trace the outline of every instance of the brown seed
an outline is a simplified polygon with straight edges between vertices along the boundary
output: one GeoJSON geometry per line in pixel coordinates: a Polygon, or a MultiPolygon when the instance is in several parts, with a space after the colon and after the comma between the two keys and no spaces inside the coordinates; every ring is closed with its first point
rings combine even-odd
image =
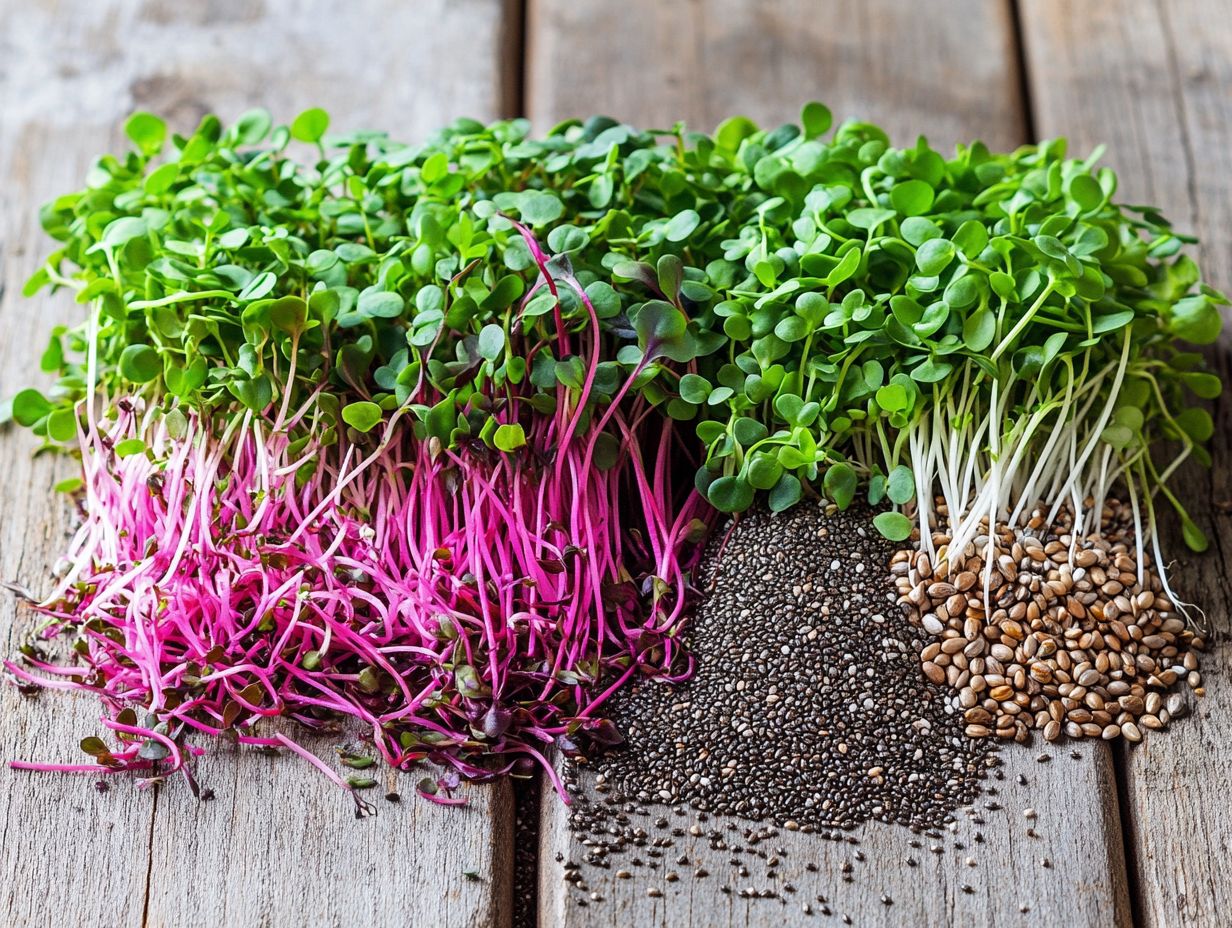
{"type": "Polygon", "coordinates": [[[1077,681],[1079,685],[1087,687],[1094,686],[1100,681],[1101,675],[1097,670],[1091,668],[1083,671],[1078,677],[1077,681]]]}
{"type": "Polygon", "coordinates": [[[1133,695],[1124,695],[1118,698],[1118,703],[1123,710],[1135,716],[1143,715],[1145,709],[1145,705],[1144,701],[1141,697],[1133,695]]]}
{"type": "Polygon", "coordinates": [[[1121,736],[1121,730],[1119,726],[1115,724],[1108,724],[1103,729],[1100,736],[1105,740],[1111,740],[1121,736]]]}
{"type": "Polygon", "coordinates": [[[1121,734],[1129,741],[1133,743],[1137,743],[1141,741],[1142,735],[1137,725],[1133,721],[1129,721],[1122,724],[1120,727],[1121,734]]]}
{"type": "Polygon", "coordinates": [[[946,682],[946,674],[944,669],[931,661],[925,661],[922,665],[922,669],[926,677],[934,684],[941,685],[946,682]]]}

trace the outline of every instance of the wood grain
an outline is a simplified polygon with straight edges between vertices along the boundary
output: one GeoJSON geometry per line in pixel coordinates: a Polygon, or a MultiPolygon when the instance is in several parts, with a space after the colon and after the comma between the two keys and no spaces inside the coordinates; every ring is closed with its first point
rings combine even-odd
{"type": "MultiPolygon", "coordinates": [[[[415,773],[375,772],[381,786],[365,793],[378,814],[357,822],[351,799],[290,754],[272,758],[253,751],[219,751],[197,765],[201,783],[217,791],[214,802],[194,802],[183,783],[171,784],[160,796],[150,843],[153,857],[146,925],[154,928],[193,925],[327,926],[331,928],[405,925],[492,926],[508,924],[512,895],[512,794],[509,782],[461,788],[472,804],[466,808],[437,807],[414,796],[415,773]],[[392,804],[381,797],[388,790],[399,791],[403,801],[392,804]]],[[[328,756],[333,745],[325,738],[308,742],[320,756],[328,756]]]]}
{"type": "MultiPolygon", "coordinates": [[[[461,114],[491,119],[512,109],[510,70],[516,63],[514,6],[505,0],[359,0],[341,5],[322,0],[237,0],[27,3],[0,0],[0,325],[0,396],[29,384],[51,323],[77,320],[79,311],[67,296],[24,300],[20,287],[49,245],[38,228],[37,205],[79,185],[91,156],[124,147],[119,125],[136,107],[164,114],[176,131],[188,131],[207,110],[229,118],[260,104],[285,121],[310,105],[331,110],[336,128],[378,127],[411,140],[461,114]]],[[[507,787],[467,789],[473,806],[459,813],[428,806],[413,797],[413,777],[403,777],[401,806],[380,801],[378,817],[355,822],[349,800],[295,758],[223,754],[202,761],[201,778],[218,793],[215,802],[197,803],[181,783],[170,784],[156,797],[119,780],[107,794],[95,793],[89,778],[0,772],[0,924],[28,926],[394,924],[502,925],[509,921],[512,810],[507,787]]],[[[67,512],[51,486],[73,470],[67,461],[33,457],[29,435],[8,429],[0,440],[0,577],[43,588],[68,526],[67,512]]],[[[80,760],[77,740],[97,729],[94,703],[49,693],[29,701],[7,684],[0,688],[0,738],[4,759],[80,760]]],[[[0,601],[0,643],[7,657],[33,622],[6,594],[0,601]]]]}
{"type": "MultiPolygon", "coordinates": [[[[78,743],[82,736],[100,733],[94,701],[48,693],[26,698],[6,679],[0,687],[0,924],[41,926],[62,923],[67,916],[85,928],[141,925],[154,797],[127,786],[103,795],[95,792],[90,779],[9,770],[8,760],[84,761],[78,743]]],[[[22,284],[34,270],[42,248],[36,209],[42,201],[78,182],[87,165],[86,153],[106,142],[106,132],[86,133],[77,145],[72,130],[15,124],[7,95],[0,97],[0,328],[0,396],[9,396],[37,372],[36,362],[51,324],[73,320],[77,309],[70,299],[31,303],[20,296],[22,284]]],[[[0,578],[41,589],[67,536],[68,510],[52,490],[55,483],[73,472],[68,461],[32,457],[35,441],[8,428],[0,438],[0,578]]],[[[34,621],[10,593],[0,590],[0,651],[11,657],[34,621]]]]}
{"type": "MultiPolygon", "coordinates": [[[[1130,0],[1088,5],[1031,0],[1023,4],[1026,47],[1038,125],[1048,135],[1068,135],[1080,152],[1099,142],[1108,143],[1107,161],[1120,171],[1122,200],[1158,204],[1182,231],[1196,233],[1203,241],[1196,255],[1208,281],[1227,292],[1232,284],[1232,4],[1204,0],[1130,0]]],[[[1227,685],[1232,664],[1232,520],[1232,403],[1226,394],[1215,406],[1214,470],[1190,469],[1175,483],[1190,512],[1213,540],[1209,554],[1189,555],[1175,530],[1166,549],[1179,559],[1172,570],[1174,586],[1204,609],[1216,642],[1201,663],[1209,694],[1196,703],[1195,717],[1173,724],[1167,736],[1151,738],[1118,758],[1124,770],[1126,815],[1139,922],[1147,926],[1220,926],[1228,924],[1232,898],[1227,862],[1232,851],[1232,808],[1226,795],[1232,773],[1232,694],[1227,685]]],[[[1218,347],[1208,353],[1225,383],[1232,382],[1232,336],[1226,331],[1218,347]]]]}
{"type": "Polygon", "coordinates": [[[900,144],[913,142],[922,131],[939,147],[979,137],[994,146],[1010,146],[1022,141],[1024,124],[1009,0],[946,0],[942,3],[905,3],[898,0],[838,0],[821,4],[805,0],[694,0],[666,3],[649,0],[528,0],[527,110],[541,131],[561,119],[599,112],[646,125],[670,125],[679,118],[705,131],[732,114],[746,114],[770,124],[797,118],[802,104],[814,98],[828,104],[838,120],[853,117],[879,122],[900,144]]]}
{"type": "MultiPolygon", "coordinates": [[[[979,136],[998,146],[1013,146],[1026,140],[1011,11],[1000,2],[784,4],[744,4],[719,0],[684,4],[626,3],[618,6],[565,0],[530,0],[528,110],[541,128],[564,116],[604,110],[642,124],[669,123],[682,116],[705,128],[736,111],[766,122],[794,117],[801,102],[818,97],[841,115],[858,114],[885,124],[900,141],[926,132],[938,144],[979,136]]],[[[639,870],[631,880],[615,879],[612,871],[583,867],[588,893],[568,888],[560,859],[580,862],[584,851],[559,800],[544,793],[539,893],[541,926],[825,924],[815,894],[827,895],[836,925],[844,912],[860,925],[978,924],[983,925],[1126,925],[1130,914],[1111,752],[1100,744],[1081,746],[1077,761],[1064,749],[1049,763],[1036,763],[1034,749],[1006,749],[1002,794],[1003,809],[981,809],[986,825],[973,825],[964,814],[957,833],[914,849],[910,830],[873,824],[855,833],[867,863],[853,863],[853,882],[843,883],[839,870],[857,848],[796,832],[777,838],[799,891],[786,906],[775,900],[746,900],[718,891],[725,881],[736,890],[755,881],[735,879],[728,855],[711,852],[705,842],[687,838],[683,847],[691,862],[678,883],[663,882],[663,870],[639,870]],[[1027,836],[1026,807],[1038,809],[1037,838],[1027,836]],[[700,882],[688,874],[697,861],[713,874],[700,882]],[[580,907],[593,890],[605,899],[580,907]],[[661,899],[646,895],[651,885],[664,891],[661,899]],[[820,870],[813,875],[802,869],[811,860],[820,870]]],[[[727,829],[735,820],[711,818],[710,825],[727,829]]]]}
{"type": "MultiPolygon", "coordinates": [[[[936,837],[915,834],[903,827],[869,823],[853,831],[854,845],[785,830],[763,844],[780,856],[778,888],[790,881],[797,891],[781,893],[784,899],[740,899],[739,889],[777,886],[765,878],[766,864],[741,854],[750,876],[739,877],[731,853],[713,850],[704,836],[677,838],[654,870],[629,863],[636,852],[612,858],[612,869],[580,868],[589,886],[583,893],[563,881],[563,865],[554,861],[555,852],[580,864],[584,849],[569,828],[559,799],[545,791],[539,895],[541,926],[697,926],[839,925],[844,914],[856,925],[883,928],[932,925],[1049,926],[1060,924],[1096,927],[1131,925],[1110,751],[1102,744],[1084,744],[1073,758],[1070,747],[1047,749],[1048,763],[1036,762],[1037,752],[1020,746],[1003,751],[1003,778],[988,781],[996,793],[985,794],[971,813],[959,811],[957,827],[936,837]],[[818,895],[824,896],[833,917],[823,917],[818,895]],[[634,873],[631,879],[613,878],[621,866],[634,873]],[[670,864],[680,852],[688,856],[688,866],[670,864]],[[691,874],[700,865],[711,874],[699,880],[691,874]],[[666,882],[666,871],[678,870],[680,881],[666,882]],[[850,865],[852,882],[843,882],[843,865],[850,865]],[[1023,812],[1032,807],[1039,817],[1028,821],[1023,812]],[[651,886],[663,892],[662,898],[647,895],[651,886]],[[598,892],[603,900],[591,902],[589,892],[598,892]]],[[[692,824],[692,814],[676,817],[668,807],[653,806],[647,819],[638,823],[655,837],[665,834],[651,825],[656,816],[667,816],[672,825],[692,824]]],[[[713,815],[703,828],[745,829],[750,823],[713,815]]],[[[589,773],[582,778],[583,788],[593,795],[589,773]]],[[[744,843],[734,831],[730,842],[744,843]]]]}

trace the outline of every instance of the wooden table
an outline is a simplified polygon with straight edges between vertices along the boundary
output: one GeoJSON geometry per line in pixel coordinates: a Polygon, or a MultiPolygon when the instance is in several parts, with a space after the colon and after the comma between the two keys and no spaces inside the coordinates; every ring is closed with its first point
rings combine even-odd
{"type": "MultiPolygon", "coordinates": [[[[183,131],[207,110],[229,117],[261,104],[285,120],[312,104],[331,110],[336,128],[381,127],[411,139],[458,114],[487,118],[525,112],[541,132],[565,116],[603,112],[642,124],[668,124],[680,117],[703,129],[738,111],[765,123],[795,118],[802,101],[821,98],[840,116],[859,115],[883,123],[902,144],[924,131],[936,145],[977,137],[1002,147],[1063,134],[1078,153],[1104,141],[1122,178],[1121,199],[1160,204],[1182,229],[1201,235],[1200,262],[1215,286],[1232,289],[1232,4],[1225,0],[815,0],[347,0],[0,0],[0,396],[25,385],[50,323],[78,317],[67,299],[24,300],[19,290],[46,247],[37,223],[37,204],[78,184],[92,154],[123,148],[118,126],[132,108],[158,111],[183,131]]],[[[1030,749],[1007,751],[1003,809],[988,812],[978,866],[969,868],[952,845],[908,868],[910,832],[881,826],[858,833],[874,878],[831,884],[832,915],[722,894],[688,878],[648,897],[643,882],[588,877],[606,901],[583,908],[568,900],[560,861],[579,854],[555,798],[542,801],[538,876],[514,875],[515,807],[508,784],[469,788],[471,807],[458,812],[409,801],[359,823],[332,787],[294,759],[213,753],[200,771],[219,799],[199,804],[179,785],[145,793],[121,785],[102,795],[85,779],[0,771],[0,923],[13,926],[502,925],[536,907],[540,925],[717,925],[838,924],[844,912],[858,925],[1232,925],[1231,689],[1232,569],[1232,405],[1219,403],[1213,472],[1192,471],[1183,492],[1215,545],[1181,581],[1204,606],[1217,639],[1202,668],[1211,686],[1195,717],[1129,751],[1090,743],[1042,765],[1030,749]],[[1023,805],[1038,808],[1037,839],[1027,836],[1023,805]]],[[[72,469],[67,461],[33,457],[31,438],[9,431],[0,445],[0,576],[41,587],[69,523],[51,488],[72,469]]],[[[0,686],[2,757],[73,757],[98,712],[89,701],[47,696],[31,700],[0,686]]],[[[836,875],[852,846],[792,834],[782,839],[791,858],[836,875]]],[[[0,601],[0,651],[12,652],[29,619],[7,597],[0,601]]],[[[1227,339],[1212,356],[1225,379],[1231,374],[1227,339]]]]}

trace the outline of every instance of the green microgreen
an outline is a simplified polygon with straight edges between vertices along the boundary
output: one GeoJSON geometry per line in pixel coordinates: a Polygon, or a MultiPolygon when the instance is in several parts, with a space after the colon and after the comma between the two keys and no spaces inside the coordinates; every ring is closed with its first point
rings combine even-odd
{"type": "MultiPolygon", "coordinates": [[[[1154,208],[1118,205],[1114,172],[1067,156],[1063,139],[996,154],[978,141],[943,156],[924,141],[896,149],[878,126],[849,120],[836,128],[824,105],[806,104],[799,124],[762,129],[740,116],[710,133],[640,130],[603,117],[567,121],[535,140],[526,121],[457,121],[416,145],[371,132],[330,135],[327,113],[308,109],[283,128],[256,110],[227,127],[210,115],[185,137],[144,113],[126,123],[133,151],[96,160],[84,188],[47,204],[40,219],[58,245],[24,289],[70,290],[89,310],[80,326],[54,329],[38,363],[57,378],[49,394],[23,389],[0,412],[56,445],[83,440],[86,481],[98,505],[100,486],[118,515],[156,522],[162,535],[132,557],[150,576],[140,595],[158,597],[182,559],[223,550],[275,572],[292,570],[287,550],[325,524],[346,545],[345,566],[327,544],[307,558],[332,631],[299,641],[279,698],[302,697],[300,673],[337,683],[336,702],[363,719],[415,717],[373,733],[385,756],[400,764],[443,755],[474,776],[485,753],[539,757],[532,743],[605,724],[582,711],[607,675],[672,674],[676,623],[690,582],[679,548],[713,514],[670,483],[680,459],[713,509],[736,514],[762,501],[776,512],[820,496],[843,508],[866,494],[883,535],[932,549],[933,500],[943,496],[951,551],[962,552],[986,519],[1016,521],[1039,503],[1071,506],[1076,532],[1095,530],[1102,499],[1115,485],[1126,489],[1159,556],[1155,508],[1161,500],[1178,510],[1187,544],[1200,550],[1207,542],[1167,483],[1185,458],[1206,462],[1213,423],[1204,406],[1223,386],[1187,346],[1216,340],[1224,295],[1204,285],[1180,235],[1154,208]],[[362,584],[411,585],[442,572],[451,582],[423,582],[456,612],[417,614],[399,673],[347,637],[356,627],[389,644],[385,599],[365,591],[353,619],[333,616],[362,584]],[[189,505],[163,505],[169,475],[174,500],[217,492],[232,522],[215,546],[180,542],[195,530],[189,505]],[[389,554],[411,561],[406,578],[355,567],[378,533],[389,554]],[[538,500],[547,507],[511,542],[507,513],[538,500]],[[436,525],[420,517],[420,494],[456,543],[452,550],[433,541],[436,525]],[[629,526],[616,489],[642,501],[645,525],[629,526]],[[570,569],[590,584],[538,601],[570,569]],[[430,669],[432,685],[401,692],[405,675],[430,669]],[[517,706],[500,704],[503,683],[521,688],[517,706]],[[551,638],[567,626],[584,640],[551,638]]],[[[261,610],[217,609],[220,629],[283,637],[250,645],[268,660],[302,624],[294,597],[260,592],[261,610]]],[[[210,704],[210,729],[243,723],[277,687],[265,677],[210,704]]],[[[73,583],[59,615],[140,571],[92,562],[94,581],[73,583]]],[[[93,512],[89,551],[111,550],[113,523],[93,512]]],[[[425,780],[417,792],[450,805],[452,785],[425,780]]],[[[176,660],[174,672],[201,681],[196,660],[176,660]]],[[[175,741],[150,726],[151,743],[171,752],[175,741]]],[[[105,650],[115,641],[88,628],[90,647],[105,650]]],[[[128,655],[107,667],[131,681],[128,655]]],[[[169,628],[154,614],[119,619],[169,628]]]]}

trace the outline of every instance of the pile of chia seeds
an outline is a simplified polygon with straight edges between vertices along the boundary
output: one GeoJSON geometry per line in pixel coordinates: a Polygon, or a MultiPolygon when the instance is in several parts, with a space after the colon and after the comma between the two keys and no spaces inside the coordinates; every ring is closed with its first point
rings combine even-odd
{"type": "Polygon", "coordinates": [[[576,804],[572,824],[576,831],[611,830],[603,821],[619,802],[688,806],[703,813],[726,814],[834,837],[870,818],[930,830],[953,820],[956,808],[974,801],[987,770],[996,763],[988,744],[969,739],[945,689],[927,680],[918,666],[923,634],[904,617],[888,567],[896,547],[873,530],[868,510],[802,505],[785,514],[749,512],[730,530],[718,530],[698,579],[705,594],[688,632],[688,644],[697,662],[694,678],[676,687],[647,682],[631,688],[613,708],[613,717],[627,738],[626,746],[590,763],[606,802],[576,804]]]}

